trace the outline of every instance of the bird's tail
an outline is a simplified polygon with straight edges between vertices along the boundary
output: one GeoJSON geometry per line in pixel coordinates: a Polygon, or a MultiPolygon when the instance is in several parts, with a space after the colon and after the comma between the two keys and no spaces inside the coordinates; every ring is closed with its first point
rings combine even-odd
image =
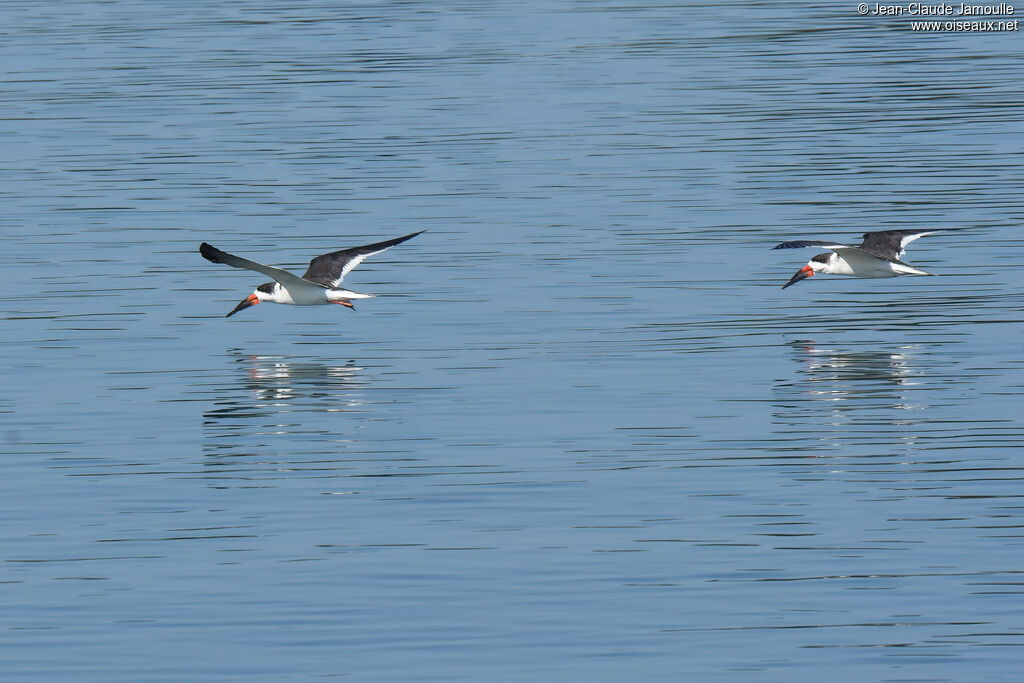
{"type": "Polygon", "coordinates": [[[339,289],[335,289],[328,292],[328,301],[335,301],[368,298],[373,298],[375,295],[362,293],[349,290],[339,289]]]}
{"type": "Polygon", "coordinates": [[[898,275],[910,274],[932,276],[936,274],[931,273],[904,263],[893,263],[893,271],[898,275]]]}

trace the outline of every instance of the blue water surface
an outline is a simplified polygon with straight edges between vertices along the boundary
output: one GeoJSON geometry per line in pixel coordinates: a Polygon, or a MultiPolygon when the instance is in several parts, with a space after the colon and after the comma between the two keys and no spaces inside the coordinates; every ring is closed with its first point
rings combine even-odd
{"type": "Polygon", "coordinates": [[[1022,44],[1018,32],[914,32],[907,17],[859,16],[854,3],[350,2],[8,1],[0,4],[2,183],[0,449],[3,474],[0,651],[4,674],[17,681],[303,680],[334,676],[373,681],[1018,681],[1021,664],[1024,520],[1024,297],[1022,44]],[[363,263],[345,285],[375,295],[355,308],[261,305],[223,317],[265,277],[204,261],[199,242],[300,272],[313,255],[427,229],[425,233],[363,263]],[[940,276],[866,280],[823,276],[780,289],[815,251],[770,251],[783,239],[857,239],[866,230],[963,227],[914,241],[905,260],[940,276]]]}

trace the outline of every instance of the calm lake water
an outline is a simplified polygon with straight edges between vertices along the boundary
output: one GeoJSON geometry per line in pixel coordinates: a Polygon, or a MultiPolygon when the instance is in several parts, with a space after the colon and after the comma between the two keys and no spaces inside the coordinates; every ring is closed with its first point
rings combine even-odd
{"type": "Polygon", "coordinates": [[[301,680],[338,676],[377,681],[1018,681],[1024,651],[1024,255],[1023,44],[1018,33],[913,33],[907,19],[857,15],[855,3],[341,2],[8,1],[0,4],[3,177],[0,424],[3,529],[0,664],[15,681],[301,680]],[[223,316],[266,277],[205,262],[199,242],[300,271],[313,255],[424,229],[428,232],[364,263],[345,284],[379,296],[346,308],[262,306],[223,316]],[[866,229],[966,228],[916,241],[905,259],[941,276],[864,280],[822,277],[779,289],[815,251],[770,251],[783,239],[857,239],[866,229]]]}

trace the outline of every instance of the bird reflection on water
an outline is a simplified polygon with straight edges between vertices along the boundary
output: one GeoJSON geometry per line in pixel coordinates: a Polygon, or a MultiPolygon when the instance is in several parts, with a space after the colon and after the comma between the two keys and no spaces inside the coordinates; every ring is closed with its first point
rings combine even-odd
{"type": "Polygon", "coordinates": [[[916,446],[920,438],[924,410],[935,397],[931,390],[930,369],[924,359],[929,356],[920,345],[909,344],[887,349],[870,350],[819,345],[811,339],[792,342],[793,359],[799,366],[797,376],[778,380],[775,386],[773,419],[780,434],[795,447],[803,449],[840,448],[844,455],[856,454],[850,447],[863,446],[868,450],[857,455],[873,457],[916,446]]]}
{"type": "Polygon", "coordinates": [[[236,381],[219,388],[213,407],[204,412],[204,422],[208,425],[220,424],[226,429],[237,429],[228,423],[247,418],[264,418],[298,412],[326,413],[358,411],[363,402],[360,394],[367,384],[359,375],[363,369],[352,362],[336,365],[328,365],[313,361],[293,359],[282,356],[247,355],[232,351],[230,358],[243,370],[236,381]]]}
{"type": "Polygon", "coordinates": [[[838,411],[855,409],[851,402],[868,399],[873,407],[886,407],[894,409],[911,409],[916,407],[908,402],[908,395],[924,371],[914,360],[921,348],[917,345],[904,345],[892,350],[847,350],[820,346],[812,340],[801,340],[791,343],[795,360],[800,364],[803,375],[798,382],[780,383],[805,399],[835,403],[830,408],[838,411]]]}
{"type": "MultiPolygon", "coordinates": [[[[407,474],[417,456],[406,443],[396,443],[388,418],[381,416],[369,393],[374,384],[372,373],[350,361],[337,363],[277,355],[250,355],[230,350],[228,358],[232,368],[227,381],[209,387],[213,404],[203,413],[203,474],[216,479],[219,486],[274,486],[273,480],[300,478],[386,477],[407,474]]],[[[353,493],[354,488],[330,489],[330,494],[353,493]]]]}

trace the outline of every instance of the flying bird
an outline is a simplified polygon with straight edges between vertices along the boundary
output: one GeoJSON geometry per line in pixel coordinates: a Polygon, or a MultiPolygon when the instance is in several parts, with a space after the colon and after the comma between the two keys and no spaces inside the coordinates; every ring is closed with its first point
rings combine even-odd
{"type": "Polygon", "coordinates": [[[355,292],[340,287],[345,276],[367,258],[412,238],[425,231],[420,231],[405,236],[368,245],[349,248],[321,255],[312,259],[306,272],[300,277],[281,269],[265,265],[222,251],[205,242],[200,245],[199,251],[203,257],[212,262],[255,271],[270,277],[274,280],[261,285],[225,316],[228,317],[244,309],[261,302],[268,302],[306,306],[334,303],[354,309],[351,299],[368,298],[374,295],[355,292]]]}
{"type": "Polygon", "coordinates": [[[935,275],[900,261],[907,244],[923,236],[960,228],[925,230],[891,230],[864,233],[863,240],[859,246],[839,244],[833,241],[803,240],[783,242],[772,249],[815,247],[830,249],[831,252],[816,255],[781,288],[784,289],[817,273],[840,275],[867,278],[887,278],[905,274],[924,275],[935,275]]]}

